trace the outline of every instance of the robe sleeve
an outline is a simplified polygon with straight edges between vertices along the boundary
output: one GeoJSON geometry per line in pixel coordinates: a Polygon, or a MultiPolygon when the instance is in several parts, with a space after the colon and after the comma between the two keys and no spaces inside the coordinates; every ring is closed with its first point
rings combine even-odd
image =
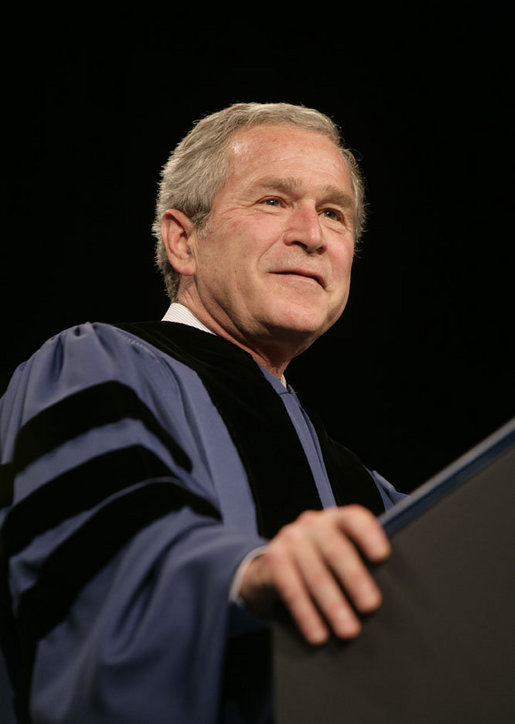
{"type": "Polygon", "coordinates": [[[3,445],[0,494],[2,501],[1,557],[8,582],[8,592],[32,723],[93,724],[184,722],[208,724],[216,721],[224,652],[230,621],[229,593],[234,572],[245,555],[263,541],[254,534],[233,530],[222,524],[215,487],[195,459],[195,450],[186,431],[180,392],[169,367],[147,346],[132,342],[112,328],[86,324],[68,331],[48,341],[35,356],[18,369],[1,403],[0,430],[3,445]]]}

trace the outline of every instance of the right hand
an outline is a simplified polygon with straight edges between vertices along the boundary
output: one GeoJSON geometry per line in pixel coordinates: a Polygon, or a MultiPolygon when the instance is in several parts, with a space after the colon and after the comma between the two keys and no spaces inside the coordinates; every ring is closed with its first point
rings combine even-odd
{"type": "Polygon", "coordinates": [[[362,626],[353,608],[361,614],[371,613],[381,605],[381,594],[362,558],[359,551],[371,562],[382,562],[390,553],[390,544],[380,524],[371,512],[357,504],[320,511],[306,511],[296,521],[283,527],[265,548],[264,552],[250,563],[243,575],[239,594],[250,610],[264,617],[273,615],[274,604],[278,598],[284,603],[306,640],[313,644],[322,644],[327,640],[331,632],[342,639],[349,639],[358,635],[362,626]]]}

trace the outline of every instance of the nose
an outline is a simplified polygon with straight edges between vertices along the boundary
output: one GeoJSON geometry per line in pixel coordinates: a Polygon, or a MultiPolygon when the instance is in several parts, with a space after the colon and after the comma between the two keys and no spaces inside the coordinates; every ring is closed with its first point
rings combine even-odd
{"type": "Polygon", "coordinates": [[[308,253],[318,253],[325,248],[325,239],[318,212],[313,206],[303,205],[292,210],[289,220],[288,227],[285,236],[285,243],[292,245],[296,244],[302,246],[308,253]]]}

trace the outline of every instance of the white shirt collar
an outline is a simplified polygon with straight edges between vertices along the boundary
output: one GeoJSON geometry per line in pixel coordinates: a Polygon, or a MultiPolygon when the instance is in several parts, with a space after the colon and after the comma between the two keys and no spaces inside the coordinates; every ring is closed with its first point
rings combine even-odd
{"type": "Polygon", "coordinates": [[[175,302],[171,303],[162,320],[163,321],[176,322],[191,326],[211,334],[215,334],[207,327],[185,306],[179,303],[175,302]]]}
{"type": "MultiPolygon", "coordinates": [[[[177,302],[172,302],[162,319],[162,321],[181,323],[193,327],[210,334],[215,334],[207,327],[185,306],[177,302]]],[[[284,387],[287,387],[286,379],[283,374],[281,381],[284,387]]]]}

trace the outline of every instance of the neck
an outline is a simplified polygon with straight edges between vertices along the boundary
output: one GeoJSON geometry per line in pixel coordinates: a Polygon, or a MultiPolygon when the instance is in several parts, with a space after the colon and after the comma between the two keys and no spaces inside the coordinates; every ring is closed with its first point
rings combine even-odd
{"type": "Polygon", "coordinates": [[[278,379],[284,382],[284,372],[292,359],[309,346],[304,337],[301,344],[298,338],[287,330],[279,330],[275,332],[266,331],[261,335],[254,337],[247,336],[239,331],[238,326],[228,318],[225,324],[221,322],[214,316],[208,312],[204,305],[195,303],[195,299],[186,294],[179,294],[176,301],[185,306],[208,330],[234,344],[250,354],[256,363],[265,369],[278,379]]]}

